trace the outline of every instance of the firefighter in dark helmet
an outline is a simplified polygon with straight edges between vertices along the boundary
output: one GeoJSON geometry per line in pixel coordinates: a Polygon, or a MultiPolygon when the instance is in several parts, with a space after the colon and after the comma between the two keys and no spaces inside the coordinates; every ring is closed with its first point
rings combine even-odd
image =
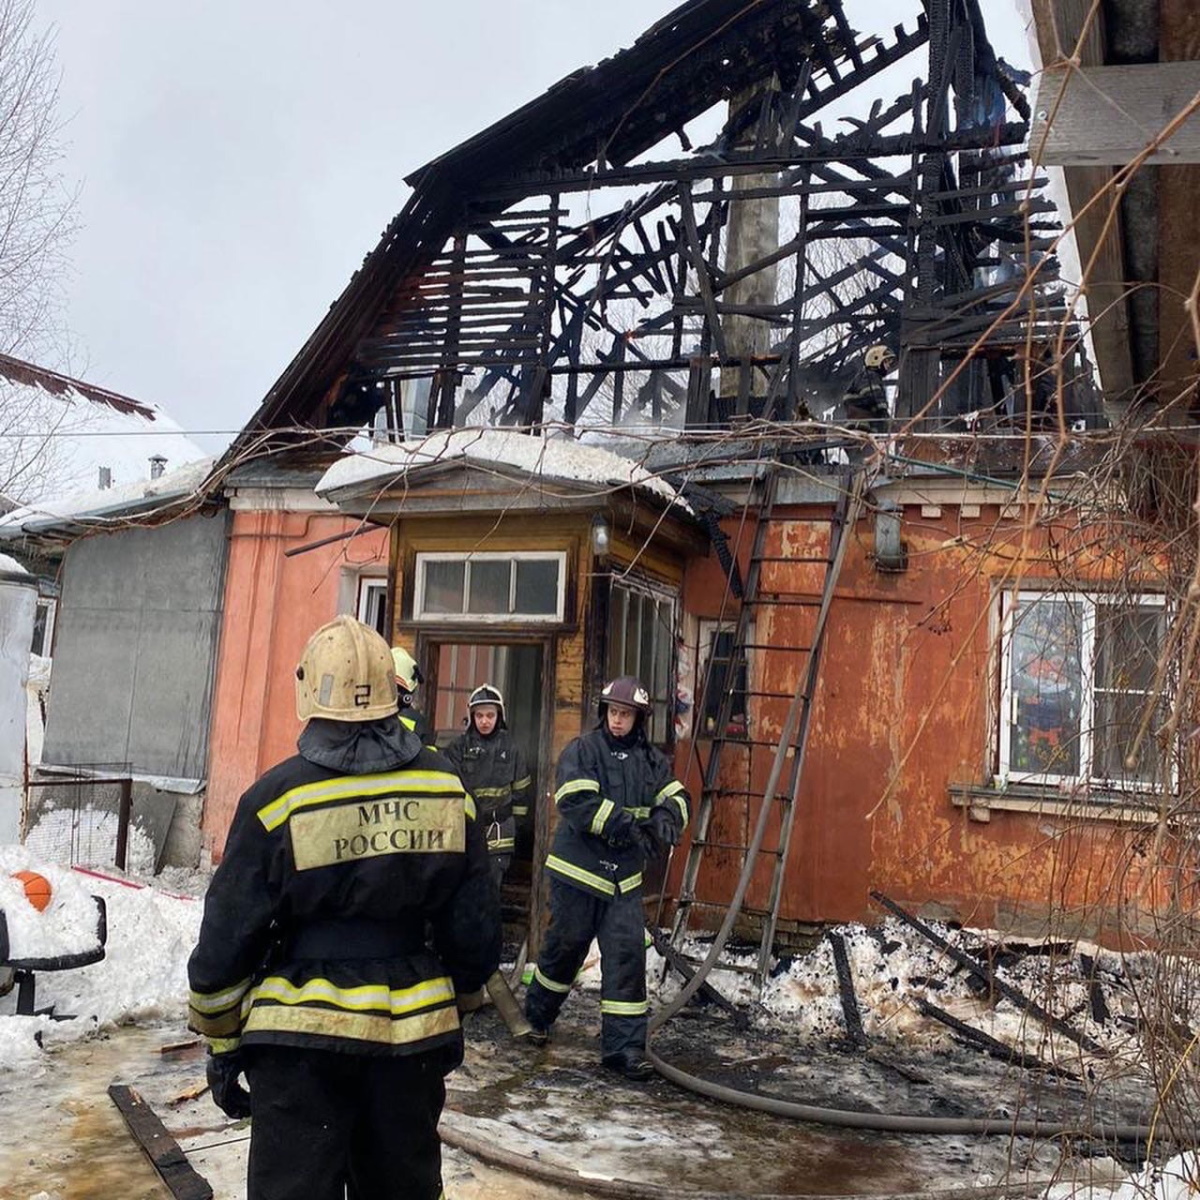
{"type": "Polygon", "coordinates": [[[489,878],[486,845],[472,802],[447,760],[399,722],[392,659],[385,640],[364,624],[344,616],[315,631],[297,669],[297,711],[305,722],[296,755],[271,769],[241,797],[221,860],[208,889],[198,943],[189,961],[189,1026],[209,1039],[208,1077],[215,1103],[233,1118],[252,1117],[247,1200],[342,1200],[345,1195],[433,1200],[441,1195],[438,1121],[444,1101],[444,1076],[462,1060],[458,997],[477,992],[497,966],[500,948],[499,914],[489,878]]]}
{"type": "Polygon", "coordinates": [[[468,727],[445,751],[476,804],[480,821],[485,828],[494,881],[498,889],[513,857],[517,819],[527,819],[532,781],[521,750],[508,729],[503,695],[498,688],[486,683],[472,691],[468,701],[468,727]]]}
{"type": "Polygon", "coordinates": [[[546,867],[550,877],[551,922],[526,997],[526,1014],[537,1040],[545,1040],[595,937],[601,952],[602,1064],[637,1082],[651,1078],[654,1070],[645,1057],[648,1016],[645,977],[645,933],[641,884],[646,860],[677,844],[689,818],[689,801],[683,785],[674,778],[667,757],[649,743],[645,727],[651,705],[647,691],[635,677],[623,676],[608,683],[600,694],[598,727],[568,743],[557,765],[555,798],[560,818],[546,867]]]}

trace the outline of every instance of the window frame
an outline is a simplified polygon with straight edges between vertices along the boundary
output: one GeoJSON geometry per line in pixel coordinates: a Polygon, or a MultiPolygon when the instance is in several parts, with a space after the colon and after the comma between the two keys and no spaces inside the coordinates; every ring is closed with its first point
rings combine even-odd
{"type": "MultiPolygon", "coordinates": [[[[749,738],[752,721],[750,709],[754,666],[754,650],[746,649],[739,664],[731,655],[729,662],[729,670],[745,672],[745,710],[746,728],[740,731],[728,729],[723,732],[716,730],[708,731],[706,725],[708,714],[706,706],[701,704],[709,698],[700,694],[701,684],[712,682],[707,675],[711,669],[712,650],[716,637],[725,633],[736,636],[738,619],[699,618],[698,633],[696,686],[697,690],[696,721],[694,735],[697,740],[717,740],[743,741],[749,738]]],[[[752,644],[755,639],[755,624],[750,620],[746,632],[746,641],[752,644]]]]}
{"type": "Polygon", "coordinates": [[[355,616],[361,622],[378,631],[390,644],[390,635],[386,630],[387,620],[388,580],[386,575],[360,574],[355,579],[355,616]],[[382,631],[370,617],[373,601],[377,603],[381,623],[386,627],[382,631]],[[373,597],[379,597],[376,602],[373,597]]]}
{"type": "Polygon", "coordinates": [[[34,650],[31,638],[30,653],[46,658],[52,658],[55,628],[56,623],[58,598],[54,596],[39,595],[36,600],[34,632],[37,632],[36,612],[44,608],[46,615],[42,630],[41,650],[34,650]]]}
{"type": "Polygon", "coordinates": [[[568,558],[566,550],[513,551],[418,551],[415,556],[412,602],[412,621],[426,623],[449,623],[475,626],[519,623],[523,624],[554,625],[564,624],[568,558]],[[465,608],[470,594],[470,571],[472,562],[491,562],[506,561],[511,563],[509,586],[510,604],[515,606],[517,582],[516,563],[521,562],[554,562],[558,568],[554,613],[526,613],[513,611],[507,613],[431,612],[424,608],[428,564],[432,562],[452,562],[464,564],[462,599],[465,608]]]}
{"type": "MultiPolygon", "coordinates": [[[[676,721],[679,684],[679,647],[681,599],[676,589],[641,577],[614,573],[608,579],[607,629],[604,660],[606,680],[622,674],[636,674],[651,693],[651,713],[650,730],[652,735],[656,704],[662,704],[665,728],[660,739],[650,738],[650,742],[659,747],[673,747],[676,737],[676,721]],[[618,588],[660,604],[669,605],[670,621],[667,629],[668,647],[666,658],[666,695],[656,700],[653,685],[642,673],[629,671],[626,654],[622,654],[621,669],[617,670],[614,663],[613,620],[615,593],[618,588]]],[[[628,640],[622,640],[622,650],[628,649],[628,640]]]]}
{"type": "MultiPolygon", "coordinates": [[[[1002,785],[1025,785],[1127,794],[1153,791],[1158,785],[1158,778],[1130,778],[1114,779],[1096,773],[1096,693],[1117,690],[1097,688],[1096,672],[1098,657],[1096,639],[1098,611],[1108,603],[1132,611],[1159,610],[1165,620],[1169,610],[1164,595],[1150,592],[1116,596],[1112,593],[1054,589],[1023,588],[1015,592],[1009,589],[1000,594],[999,702],[993,729],[996,747],[997,776],[1002,785]],[[1079,770],[1074,774],[1022,771],[1012,765],[1012,736],[1017,692],[1013,685],[1014,622],[1017,610],[1024,604],[1041,600],[1080,604],[1081,608],[1079,647],[1079,770]]],[[[1168,776],[1171,788],[1176,788],[1178,764],[1174,752],[1170,752],[1168,776]]],[[[1139,693],[1141,689],[1129,689],[1129,694],[1139,693]]]]}

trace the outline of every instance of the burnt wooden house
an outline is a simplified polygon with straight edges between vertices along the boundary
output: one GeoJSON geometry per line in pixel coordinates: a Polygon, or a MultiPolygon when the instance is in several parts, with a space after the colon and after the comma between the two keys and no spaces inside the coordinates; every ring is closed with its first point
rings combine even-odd
{"type": "Polygon", "coordinates": [[[1116,680],[1114,639],[1135,639],[1123,662],[1155,653],[1166,611],[1136,564],[1125,563],[1126,605],[1112,616],[1104,599],[1115,564],[1089,557],[1077,506],[1048,481],[1092,470],[1088,434],[1106,423],[1057,274],[1057,222],[1027,148],[1030,110],[1018,76],[994,54],[978,0],[932,0],[888,7],[886,26],[854,29],[839,0],[688,0],[611,59],[581,71],[408,177],[413,194],[269,394],[225,461],[371,441],[330,468],[316,491],[348,514],[391,529],[387,627],[424,665],[426,710],[442,739],[460,729],[471,688],[498,683],[540,775],[535,837],[521,852],[528,880],[554,820],[551,793],[555,755],[590,720],[604,678],[638,673],[653,694],[652,737],[673,753],[697,803],[689,840],[652,890],[676,928],[714,927],[731,913],[767,956],[776,938],[830,920],[873,919],[873,890],[949,918],[1042,933],[1063,914],[1096,936],[1143,935],[1164,898],[1156,876],[1129,859],[1170,755],[1129,754],[1144,665],[1116,680]],[[866,374],[867,351],[882,344],[896,357],[895,373],[866,374]],[[852,408],[865,383],[876,404],[852,408]]]}

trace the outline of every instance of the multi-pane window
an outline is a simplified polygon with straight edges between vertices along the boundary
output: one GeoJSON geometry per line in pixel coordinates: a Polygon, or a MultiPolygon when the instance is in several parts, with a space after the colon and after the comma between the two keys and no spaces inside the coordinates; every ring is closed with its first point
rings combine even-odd
{"type": "Polygon", "coordinates": [[[1165,610],[1160,598],[1023,592],[1005,602],[1000,723],[1000,774],[1015,781],[1092,783],[1113,787],[1142,787],[1170,780],[1171,763],[1162,761],[1162,751],[1155,734],[1163,723],[1164,700],[1154,695],[1156,674],[1164,643],[1165,610]]]}
{"type": "Polygon", "coordinates": [[[607,679],[628,675],[636,676],[650,693],[652,708],[647,735],[653,743],[664,746],[671,738],[675,696],[674,661],[675,623],[675,601],[673,596],[650,586],[614,580],[611,587],[608,641],[607,679]]]}
{"type": "Polygon", "coordinates": [[[565,553],[504,553],[482,552],[473,554],[421,553],[417,555],[413,618],[418,619],[451,619],[478,622],[491,622],[512,620],[554,622],[563,620],[565,585],[565,553]]]}

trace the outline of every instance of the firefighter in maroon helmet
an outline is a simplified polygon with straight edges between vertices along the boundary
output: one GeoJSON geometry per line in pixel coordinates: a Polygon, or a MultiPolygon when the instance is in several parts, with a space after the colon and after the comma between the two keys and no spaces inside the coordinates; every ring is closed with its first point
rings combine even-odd
{"type": "Polygon", "coordinates": [[[648,692],[636,678],[624,675],[605,685],[600,696],[598,727],[573,740],[562,753],[557,769],[555,798],[560,818],[546,867],[550,877],[551,922],[526,998],[526,1014],[538,1040],[544,1040],[572,986],[593,938],[598,939],[601,955],[602,1063],[635,1082],[649,1079],[654,1072],[645,1055],[648,1017],[642,884],[646,860],[677,844],[690,816],[688,798],[664,754],[650,744],[645,731],[651,706],[648,692]]]}

